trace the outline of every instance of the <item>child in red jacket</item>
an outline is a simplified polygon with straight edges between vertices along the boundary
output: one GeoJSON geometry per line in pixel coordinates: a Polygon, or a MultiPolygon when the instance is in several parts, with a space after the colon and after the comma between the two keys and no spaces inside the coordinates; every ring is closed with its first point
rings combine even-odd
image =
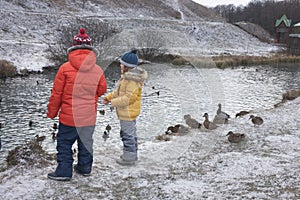
{"type": "Polygon", "coordinates": [[[91,46],[91,39],[85,33],[85,29],[80,29],[82,37],[78,35],[73,38],[75,45],[68,49],[68,62],[64,63],[59,69],[55,78],[51,95],[49,100],[48,107],[47,117],[54,119],[59,113],[59,125],[57,137],[57,159],[58,165],[54,173],[48,173],[48,178],[55,180],[68,181],[72,179],[73,165],[73,155],[72,146],[77,140],[78,148],[78,161],[74,168],[79,173],[85,176],[90,175],[92,169],[93,157],[93,135],[96,121],[98,97],[102,96],[106,91],[107,87],[105,77],[101,67],[96,64],[97,50],[91,46]]]}

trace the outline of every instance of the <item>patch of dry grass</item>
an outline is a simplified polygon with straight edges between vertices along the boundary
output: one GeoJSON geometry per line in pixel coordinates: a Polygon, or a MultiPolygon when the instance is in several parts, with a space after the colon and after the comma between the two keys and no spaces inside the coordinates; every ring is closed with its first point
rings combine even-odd
{"type": "Polygon", "coordinates": [[[268,57],[260,56],[222,56],[214,57],[212,58],[216,66],[216,67],[221,68],[231,67],[240,66],[245,66],[254,65],[265,64],[284,63],[295,63],[300,62],[300,56],[295,56],[283,54],[279,54],[272,56],[268,57]]]}
{"type": "Polygon", "coordinates": [[[45,151],[42,147],[40,142],[35,139],[31,139],[33,140],[28,141],[25,145],[19,146],[9,151],[8,155],[6,159],[8,168],[18,165],[22,165],[39,167],[42,168],[51,164],[51,160],[52,162],[55,158],[55,155],[50,154],[45,151]]]}
{"type": "Polygon", "coordinates": [[[12,65],[14,64],[10,62],[5,60],[0,60],[0,78],[4,78],[11,77],[15,76],[17,74],[17,70],[16,66],[12,65]]]}

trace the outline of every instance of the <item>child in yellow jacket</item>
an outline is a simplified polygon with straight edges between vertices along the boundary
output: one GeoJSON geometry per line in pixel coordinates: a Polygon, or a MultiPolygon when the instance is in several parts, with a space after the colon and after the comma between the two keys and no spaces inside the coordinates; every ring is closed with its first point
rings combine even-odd
{"type": "Polygon", "coordinates": [[[137,145],[136,122],[136,118],[139,116],[141,108],[142,88],[144,83],[148,76],[146,70],[137,67],[138,61],[137,50],[133,50],[125,53],[121,56],[120,62],[121,72],[121,77],[118,81],[117,88],[112,92],[107,95],[102,102],[103,104],[107,104],[110,102],[112,107],[116,107],[117,116],[120,121],[121,130],[120,131],[120,136],[122,140],[123,144],[123,153],[120,157],[116,162],[121,165],[134,165],[137,158],[137,145]]]}

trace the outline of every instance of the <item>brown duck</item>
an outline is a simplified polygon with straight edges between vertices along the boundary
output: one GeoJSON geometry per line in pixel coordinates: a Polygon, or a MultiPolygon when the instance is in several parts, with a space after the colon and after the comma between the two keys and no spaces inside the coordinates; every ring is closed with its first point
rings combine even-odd
{"type": "Polygon", "coordinates": [[[246,136],[245,134],[235,133],[234,133],[231,131],[229,131],[226,136],[228,136],[228,141],[232,143],[238,143],[245,140],[246,136]]]}
{"type": "Polygon", "coordinates": [[[245,116],[246,115],[250,113],[251,112],[245,111],[241,111],[235,115],[236,118],[239,117],[245,116]]]}
{"type": "Polygon", "coordinates": [[[215,129],[219,126],[217,126],[213,123],[209,121],[209,118],[208,113],[206,113],[202,116],[206,118],[205,119],[203,123],[203,126],[207,129],[215,129]]]}
{"type": "Polygon", "coordinates": [[[262,124],[264,123],[262,122],[264,122],[262,118],[258,116],[251,115],[249,119],[251,119],[251,120],[254,125],[254,126],[258,126],[262,124]]]}

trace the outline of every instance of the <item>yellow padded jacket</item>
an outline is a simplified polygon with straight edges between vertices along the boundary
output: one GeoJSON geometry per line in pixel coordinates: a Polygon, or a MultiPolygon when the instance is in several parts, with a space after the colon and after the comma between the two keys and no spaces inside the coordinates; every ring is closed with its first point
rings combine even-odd
{"type": "Polygon", "coordinates": [[[144,83],[148,76],[147,71],[138,67],[137,67],[125,73],[121,77],[118,82],[116,89],[105,97],[106,100],[111,101],[111,105],[116,108],[117,115],[120,120],[126,120],[130,121],[134,120],[139,116],[141,108],[142,88],[144,83]]]}

